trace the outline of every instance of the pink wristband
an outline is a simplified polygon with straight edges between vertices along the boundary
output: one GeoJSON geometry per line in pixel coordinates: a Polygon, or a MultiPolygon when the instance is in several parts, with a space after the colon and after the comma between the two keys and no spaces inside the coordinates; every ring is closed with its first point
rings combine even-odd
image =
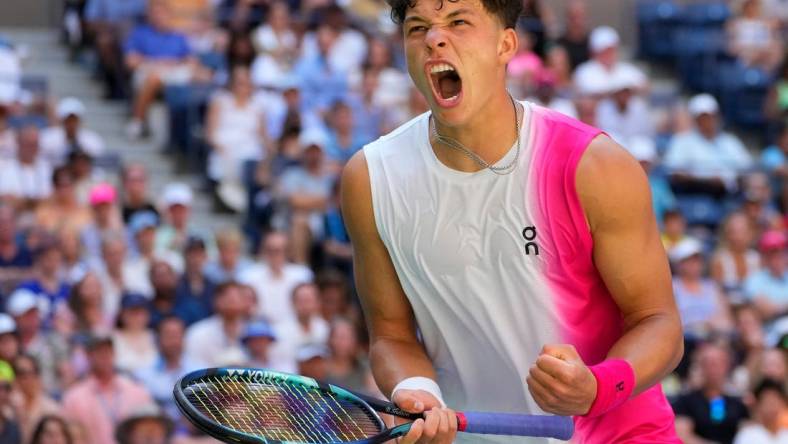
{"type": "Polygon", "coordinates": [[[624,403],[630,396],[634,388],[635,382],[635,377],[634,370],[628,362],[622,359],[607,359],[599,364],[589,367],[597,381],[597,392],[596,397],[589,411],[583,416],[593,418],[602,415],[624,403]]]}

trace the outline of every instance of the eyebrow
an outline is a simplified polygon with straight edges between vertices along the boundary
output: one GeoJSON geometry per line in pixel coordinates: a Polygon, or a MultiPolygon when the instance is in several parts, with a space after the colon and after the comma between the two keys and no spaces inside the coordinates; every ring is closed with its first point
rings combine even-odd
{"type": "MultiPolygon", "coordinates": [[[[465,8],[461,8],[450,13],[446,15],[446,19],[451,19],[464,14],[472,14],[472,10],[465,8]]],[[[420,16],[416,15],[412,15],[407,17],[403,20],[403,24],[415,21],[420,22],[428,22],[420,16]]]]}

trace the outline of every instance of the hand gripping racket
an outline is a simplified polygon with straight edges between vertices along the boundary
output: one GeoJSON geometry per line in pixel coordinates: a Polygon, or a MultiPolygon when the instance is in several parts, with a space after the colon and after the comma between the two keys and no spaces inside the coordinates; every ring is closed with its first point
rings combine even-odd
{"type": "MultiPolygon", "coordinates": [[[[210,435],[225,442],[256,444],[324,444],[335,443],[378,444],[404,435],[410,430],[411,422],[388,429],[377,412],[414,420],[424,416],[405,412],[392,403],[361,395],[333,385],[320,383],[310,378],[261,369],[237,368],[213,368],[192,372],[182,377],[174,388],[174,397],[178,407],[192,423],[210,435]]],[[[555,438],[565,440],[571,438],[574,428],[572,419],[568,417],[503,413],[457,412],[458,430],[469,433],[555,438]]]]}

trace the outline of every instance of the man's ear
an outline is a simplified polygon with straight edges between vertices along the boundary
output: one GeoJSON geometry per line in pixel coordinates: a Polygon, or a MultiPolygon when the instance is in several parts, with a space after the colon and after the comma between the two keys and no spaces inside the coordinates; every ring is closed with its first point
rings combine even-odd
{"type": "Polygon", "coordinates": [[[502,33],[499,45],[498,54],[504,64],[508,63],[514,56],[517,52],[519,47],[519,40],[517,34],[513,28],[505,28],[502,33]]]}

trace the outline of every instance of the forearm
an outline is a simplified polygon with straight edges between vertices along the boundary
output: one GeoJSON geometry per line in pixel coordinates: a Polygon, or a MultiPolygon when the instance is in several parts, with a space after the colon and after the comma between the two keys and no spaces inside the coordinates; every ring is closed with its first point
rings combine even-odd
{"type": "Polygon", "coordinates": [[[432,364],[420,343],[409,340],[404,340],[389,338],[378,338],[372,341],[370,349],[370,359],[373,375],[378,386],[383,394],[390,397],[395,386],[401,381],[410,377],[421,376],[436,380],[436,375],[432,364]]]}
{"type": "Polygon", "coordinates": [[[683,353],[683,344],[681,324],[678,318],[664,314],[656,314],[644,318],[640,320],[630,328],[626,332],[615,344],[608,353],[608,357],[624,359],[632,365],[635,374],[636,385],[632,395],[638,394],[658,382],[676,367],[683,353]]]}

